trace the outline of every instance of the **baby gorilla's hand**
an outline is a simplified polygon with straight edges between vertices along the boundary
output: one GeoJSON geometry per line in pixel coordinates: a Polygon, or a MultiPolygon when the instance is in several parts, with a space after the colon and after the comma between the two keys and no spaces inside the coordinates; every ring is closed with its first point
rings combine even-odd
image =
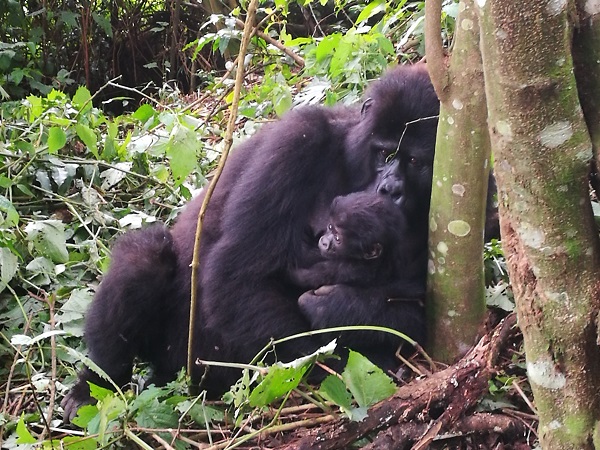
{"type": "Polygon", "coordinates": [[[340,285],[324,285],[315,290],[311,290],[306,292],[299,297],[298,302],[302,314],[309,320],[312,329],[328,328],[331,324],[333,310],[339,309],[333,304],[336,303],[336,297],[340,296],[335,294],[339,289],[340,285]]]}

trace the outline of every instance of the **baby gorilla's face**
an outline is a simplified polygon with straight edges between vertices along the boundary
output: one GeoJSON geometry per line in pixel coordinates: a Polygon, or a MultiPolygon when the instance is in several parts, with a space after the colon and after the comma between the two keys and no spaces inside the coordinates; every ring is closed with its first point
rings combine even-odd
{"type": "Polygon", "coordinates": [[[333,223],[329,223],[325,233],[319,240],[319,248],[322,256],[326,258],[345,257],[349,257],[344,246],[345,240],[344,240],[341,232],[337,229],[333,223]]]}
{"type": "Polygon", "coordinates": [[[328,224],[326,232],[319,240],[319,248],[322,256],[328,259],[346,259],[365,260],[376,259],[381,255],[383,247],[379,242],[366,242],[365,237],[362,238],[355,234],[336,226],[334,222],[328,224]]]}

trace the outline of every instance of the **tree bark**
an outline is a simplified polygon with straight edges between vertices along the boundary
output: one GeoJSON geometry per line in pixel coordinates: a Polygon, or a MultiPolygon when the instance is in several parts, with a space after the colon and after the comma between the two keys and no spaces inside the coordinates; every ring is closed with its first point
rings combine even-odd
{"type": "Polygon", "coordinates": [[[540,418],[539,435],[543,449],[600,449],[598,423],[600,416],[600,349],[598,342],[599,281],[600,277],[598,231],[593,221],[587,183],[588,163],[592,156],[592,147],[578,98],[571,55],[573,14],[566,1],[531,0],[525,3],[500,0],[478,0],[490,133],[495,160],[494,170],[498,184],[501,230],[526,353],[528,374],[540,418]]]}
{"type": "Polygon", "coordinates": [[[485,313],[485,301],[483,259],[483,234],[485,219],[485,205],[489,173],[490,145],[486,122],[487,115],[482,64],[479,49],[479,30],[477,17],[472,0],[461,1],[457,23],[454,47],[447,70],[442,57],[439,27],[441,5],[439,0],[429,0],[426,4],[426,46],[428,65],[434,86],[441,102],[434,166],[431,207],[430,209],[428,295],[427,303],[428,317],[428,350],[435,359],[450,363],[466,353],[474,344],[485,313]]]}

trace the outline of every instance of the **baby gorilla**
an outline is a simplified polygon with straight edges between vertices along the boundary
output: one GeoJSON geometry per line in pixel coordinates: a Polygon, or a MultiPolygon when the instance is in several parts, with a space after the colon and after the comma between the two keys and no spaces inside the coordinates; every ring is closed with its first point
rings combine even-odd
{"type": "MultiPolygon", "coordinates": [[[[299,286],[306,289],[313,289],[328,285],[343,284],[364,287],[386,284],[400,275],[401,267],[405,262],[407,255],[401,238],[406,227],[406,220],[400,208],[396,206],[390,197],[366,192],[359,192],[344,196],[338,196],[332,201],[327,229],[319,240],[318,246],[321,254],[325,259],[307,268],[297,268],[290,273],[291,280],[299,286]]],[[[325,294],[326,288],[320,288],[317,293],[325,294]]]]}
{"type": "MultiPolygon", "coordinates": [[[[390,196],[364,192],[336,197],[332,202],[327,229],[320,239],[318,246],[321,254],[325,259],[309,267],[296,269],[290,275],[292,282],[308,290],[297,300],[301,311],[308,318],[315,329],[351,325],[372,325],[367,319],[374,311],[380,318],[378,325],[401,331],[422,344],[425,340],[423,307],[421,301],[424,294],[426,255],[421,240],[411,234],[403,210],[395,204],[390,196]],[[379,290],[394,292],[398,286],[405,295],[401,298],[393,298],[382,301],[378,294],[379,290]]],[[[392,334],[363,330],[358,332],[335,333],[341,348],[348,347],[360,352],[367,353],[370,360],[385,370],[397,368],[397,361],[394,355],[402,340],[392,334]]]]}

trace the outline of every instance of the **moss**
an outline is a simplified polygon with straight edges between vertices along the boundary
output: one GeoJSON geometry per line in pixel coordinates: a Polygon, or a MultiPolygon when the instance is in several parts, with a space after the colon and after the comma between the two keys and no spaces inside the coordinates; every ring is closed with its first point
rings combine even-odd
{"type": "Polygon", "coordinates": [[[561,441],[578,444],[588,441],[589,434],[590,435],[594,425],[594,421],[589,414],[578,413],[574,413],[570,414],[564,418],[564,425],[558,433],[561,441]]]}
{"type": "Polygon", "coordinates": [[[582,249],[580,240],[576,239],[571,239],[565,238],[564,244],[567,252],[567,255],[571,258],[578,258],[582,255],[583,249],[582,249]]]}

